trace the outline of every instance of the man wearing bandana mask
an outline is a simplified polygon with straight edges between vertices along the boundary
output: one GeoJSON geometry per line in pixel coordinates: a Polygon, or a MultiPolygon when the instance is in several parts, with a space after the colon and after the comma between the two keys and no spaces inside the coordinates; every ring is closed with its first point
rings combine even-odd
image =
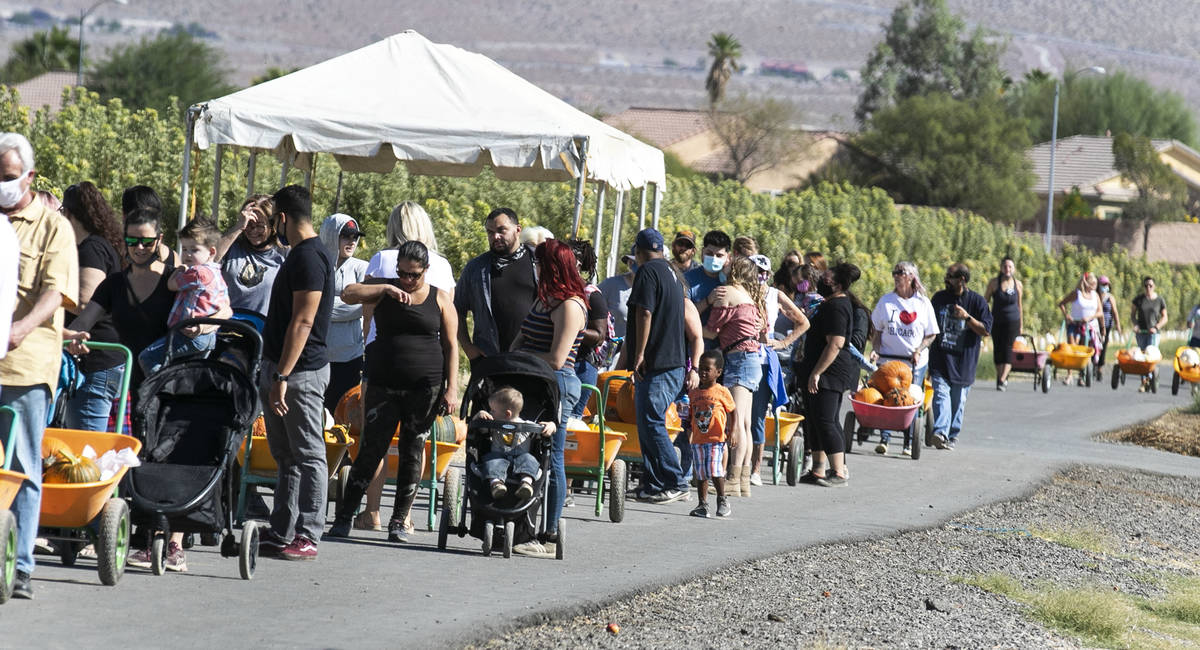
{"type": "Polygon", "coordinates": [[[520,244],[521,227],[516,212],[509,208],[498,208],[490,213],[485,221],[489,244],[489,251],[469,261],[464,267],[455,290],[454,299],[459,318],[459,342],[470,360],[507,351],[519,333],[521,325],[536,297],[537,279],[532,248],[520,244]],[[470,333],[467,326],[467,312],[474,314],[474,331],[470,333]]]}
{"type": "Polygon", "coordinates": [[[6,214],[20,245],[17,279],[16,304],[8,337],[2,343],[9,352],[0,362],[0,404],[14,408],[16,414],[14,423],[6,416],[0,416],[0,431],[13,425],[16,442],[9,452],[14,455],[12,469],[27,475],[12,504],[17,526],[16,563],[12,596],[29,599],[33,597],[30,575],[34,568],[33,552],[40,512],[42,471],[40,453],[47,415],[58,380],[61,359],[63,307],[74,307],[78,299],[78,270],[76,241],[72,227],[64,217],[49,207],[30,190],[35,173],[33,150],[28,140],[20,134],[4,133],[0,135],[0,210],[6,214]]]}

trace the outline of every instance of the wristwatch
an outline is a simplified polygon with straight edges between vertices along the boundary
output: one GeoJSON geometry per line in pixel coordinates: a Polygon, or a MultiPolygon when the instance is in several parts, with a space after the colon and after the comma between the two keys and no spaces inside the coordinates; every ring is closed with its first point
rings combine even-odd
{"type": "Polygon", "coordinates": [[[273,381],[278,382],[286,383],[289,379],[288,375],[283,375],[275,371],[272,376],[273,381]]]}

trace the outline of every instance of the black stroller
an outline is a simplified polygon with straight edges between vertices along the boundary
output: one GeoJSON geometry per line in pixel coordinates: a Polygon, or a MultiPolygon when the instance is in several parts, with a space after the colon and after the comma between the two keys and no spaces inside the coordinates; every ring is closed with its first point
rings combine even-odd
{"type": "Polygon", "coordinates": [[[241,578],[252,579],[257,559],[259,535],[255,521],[248,521],[242,527],[240,543],[233,535],[233,515],[235,494],[231,468],[242,439],[259,410],[257,383],[263,340],[252,325],[238,321],[204,318],[184,320],[172,328],[168,337],[179,335],[179,329],[196,324],[211,324],[219,326],[215,348],[200,356],[173,360],[169,350],[163,367],[146,379],[138,391],[139,403],[133,417],[134,432],[143,442],[142,465],[129,471],[124,488],[131,501],[134,522],[153,532],[150,544],[153,572],[160,576],[164,571],[164,551],[170,531],[213,535],[224,534],[220,546],[222,557],[239,557],[241,578]]]}
{"type": "MultiPolygon", "coordinates": [[[[489,396],[498,388],[509,385],[524,396],[524,406],[520,415],[531,424],[498,424],[490,421],[473,422],[469,425],[466,444],[465,501],[449,496],[462,493],[463,486],[448,486],[439,529],[438,548],[445,550],[450,532],[462,537],[469,533],[482,541],[482,552],[487,557],[502,541],[503,557],[511,557],[513,546],[536,538],[546,532],[546,497],[549,484],[551,449],[551,440],[540,435],[540,426],[531,423],[543,421],[559,422],[559,392],[555,374],[544,361],[531,353],[514,352],[480,359],[473,364],[472,373],[463,401],[461,416],[470,421],[473,415],[486,408],[489,396]],[[533,497],[526,499],[518,499],[512,491],[499,499],[493,499],[489,487],[484,480],[481,460],[490,450],[493,431],[499,426],[525,428],[532,433],[530,453],[539,461],[540,471],[533,484],[533,497]]],[[[564,558],[563,520],[558,521],[556,559],[564,558]]]]}

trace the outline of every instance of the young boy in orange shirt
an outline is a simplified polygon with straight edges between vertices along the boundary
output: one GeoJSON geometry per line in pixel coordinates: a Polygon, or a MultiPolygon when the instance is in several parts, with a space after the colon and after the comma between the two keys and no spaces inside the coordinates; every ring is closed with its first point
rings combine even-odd
{"type": "Polygon", "coordinates": [[[710,350],[703,354],[698,365],[699,383],[697,388],[689,392],[692,425],[690,442],[694,461],[693,472],[697,484],[699,505],[690,512],[691,516],[708,518],[707,491],[709,478],[713,482],[717,496],[716,517],[728,517],[731,511],[724,490],[724,482],[727,446],[726,439],[726,428],[730,413],[735,409],[735,403],[729,390],[717,382],[724,365],[723,354],[718,350],[710,350]]]}

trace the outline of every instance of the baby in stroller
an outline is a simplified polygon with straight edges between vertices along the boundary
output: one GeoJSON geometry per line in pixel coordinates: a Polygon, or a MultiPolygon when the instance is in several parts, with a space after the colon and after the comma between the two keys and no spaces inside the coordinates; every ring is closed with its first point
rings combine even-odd
{"type": "MultiPolygon", "coordinates": [[[[519,483],[513,495],[519,500],[530,499],[534,494],[533,481],[540,468],[538,460],[530,453],[531,443],[531,433],[519,427],[504,428],[505,423],[525,423],[519,416],[524,405],[524,397],[513,387],[503,387],[496,390],[488,399],[488,410],[481,411],[475,416],[474,421],[493,420],[498,426],[491,427],[491,450],[482,457],[483,479],[488,485],[493,499],[502,499],[508,492],[508,483],[511,478],[519,483]]],[[[556,426],[552,421],[541,422],[541,434],[548,438],[556,432],[556,426]]]]}

